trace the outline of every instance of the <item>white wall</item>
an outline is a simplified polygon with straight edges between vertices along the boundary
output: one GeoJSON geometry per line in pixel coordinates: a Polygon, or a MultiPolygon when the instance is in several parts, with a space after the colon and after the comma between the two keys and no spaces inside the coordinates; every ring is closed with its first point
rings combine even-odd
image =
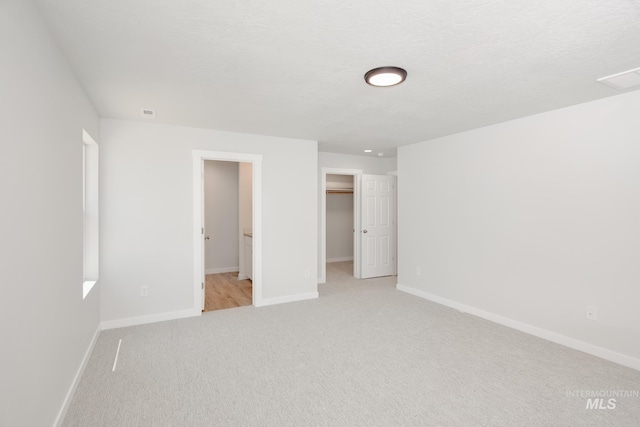
{"type": "Polygon", "coordinates": [[[238,241],[237,234],[239,219],[239,163],[222,161],[204,161],[204,184],[205,234],[211,238],[205,241],[205,270],[207,274],[229,271],[238,268],[238,241]]]}
{"type": "Polygon", "coordinates": [[[398,152],[399,196],[399,283],[408,287],[631,357],[640,369],[640,267],[640,119],[640,91],[625,94],[400,148],[398,152]],[[599,319],[594,322],[585,319],[585,306],[597,306],[599,319]],[[416,267],[422,267],[422,276],[416,276],[416,267]]]}
{"type": "Polygon", "coordinates": [[[317,142],[147,123],[102,119],[101,158],[103,162],[101,218],[102,224],[102,319],[107,321],[193,309],[193,226],[192,149],[262,154],[263,298],[268,299],[316,292],[317,204],[317,142]],[[149,296],[140,298],[140,285],[149,285],[149,296]],[[309,270],[310,277],[306,277],[305,270],[309,270]]]}
{"type": "Polygon", "coordinates": [[[364,174],[384,174],[396,170],[396,157],[385,157],[350,155],[337,153],[319,152],[318,156],[319,174],[322,167],[332,168],[355,169],[362,169],[364,174]]]}
{"type": "Polygon", "coordinates": [[[0,3],[0,119],[2,154],[0,158],[0,191],[3,201],[0,211],[0,340],[0,426],[49,426],[54,424],[99,325],[99,283],[86,298],[82,299],[83,250],[82,173],[82,132],[83,128],[97,140],[99,135],[98,117],[31,2],[19,0],[7,0],[0,3]]]}

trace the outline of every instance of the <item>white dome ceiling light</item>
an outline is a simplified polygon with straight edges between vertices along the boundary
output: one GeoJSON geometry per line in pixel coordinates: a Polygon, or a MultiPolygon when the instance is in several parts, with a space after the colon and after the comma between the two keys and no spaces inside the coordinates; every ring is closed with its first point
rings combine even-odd
{"type": "Polygon", "coordinates": [[[407,71],[401,68],[392,66],[386,66],[373,69],[367,72],[364,77],[366,82],[370,85],[378,87],[387,87],[396,85],[401,83],[407,78],[407,71]]]}

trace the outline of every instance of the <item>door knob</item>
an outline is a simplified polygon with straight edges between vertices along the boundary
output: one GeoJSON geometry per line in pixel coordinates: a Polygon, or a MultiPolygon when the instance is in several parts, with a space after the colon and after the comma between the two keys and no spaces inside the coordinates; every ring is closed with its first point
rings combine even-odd
{"type": "Polygon", "coordinates": [[[367,233],[368,232],[365,228],[363,231],[363,233],[367,233]]]}
{"type": "Polygon", "coordinates": [[[205,240],[210,240],[210,237],[209,236],[205,236],[205,240]]]}

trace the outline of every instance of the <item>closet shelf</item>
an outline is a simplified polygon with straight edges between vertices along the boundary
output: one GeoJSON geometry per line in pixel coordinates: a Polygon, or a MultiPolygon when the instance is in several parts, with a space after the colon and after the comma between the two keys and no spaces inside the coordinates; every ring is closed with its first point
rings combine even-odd
{"type": "Polygon", "coordinates": [[[351,189],[327,189],[326,192],[328,194],[353,194],[355,190],[351,189]]]}

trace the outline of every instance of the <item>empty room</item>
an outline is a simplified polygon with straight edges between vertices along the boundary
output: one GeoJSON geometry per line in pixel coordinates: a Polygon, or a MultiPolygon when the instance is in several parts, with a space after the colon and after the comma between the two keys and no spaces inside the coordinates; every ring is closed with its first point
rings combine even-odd
{"type": "Polygon", "coordinates": [[[639,426],[640,414],[640,119],[640,2],[635,0],[538,2],[485,0],[380,2],[319,0],[256,2],[117,0],[3,0],[0,4],[0,129],[1,133],[0,286],[0,426],[414,426],[639,426]],[[212,287],[224,278],[223,291],[212,287]]]}

